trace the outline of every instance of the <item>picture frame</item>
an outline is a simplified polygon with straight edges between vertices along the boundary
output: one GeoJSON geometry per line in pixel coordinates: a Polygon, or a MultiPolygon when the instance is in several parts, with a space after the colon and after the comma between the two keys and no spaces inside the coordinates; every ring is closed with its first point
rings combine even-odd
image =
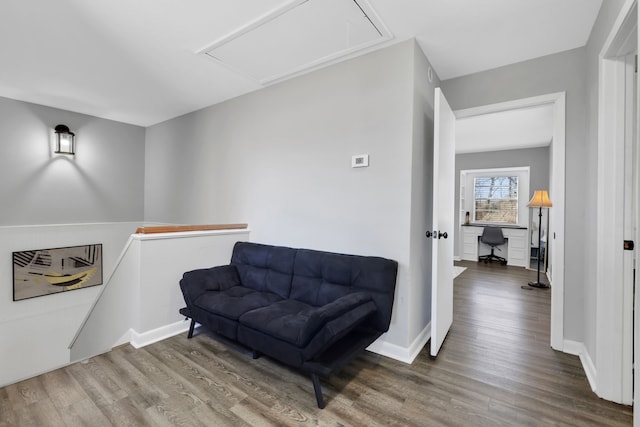
{"type": "Polygon", "coordinates": [[[13,273],[13,301],[17,301],[100,285],[103,280],[102,255],[102,244],[91,244],[87,245],[19,251],[12,253],[13,273]]]}

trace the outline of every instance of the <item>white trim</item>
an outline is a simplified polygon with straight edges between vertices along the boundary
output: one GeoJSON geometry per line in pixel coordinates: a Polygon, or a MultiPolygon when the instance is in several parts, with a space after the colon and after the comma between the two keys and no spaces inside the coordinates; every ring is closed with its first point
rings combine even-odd
{"type": "Polygon", "coordinates": [[[626,91],[625,59],[621,48],[628,48],[629,32],[634,32],[637,21],[636,0],[628,0],[623,6],[599,55],[598,138],[597,153],[598,163],[597,182],[596,239],[596,285],[595,342],[596,370],[599,374],[596,378],[595,391],[598,396],[619,403],[629,403],[631,383],[623,378],[630,366],[623,367],[626,358],[623,350],[632,348],[624,342],[633,338],[625,332],[625,320],[631,313],[625,313],[623,277],[624,270],[622,249],[624,196],[624,162],[626,91]]]}
{"type": "Polygon", "coordinates": [[[551,294],[551,322],[550,341],[551,347],[557,350],[562,350],[564,339],[564,308],[565,248],[565,173],[566,167],[565,160],[566,152],[565,145],[566,125],[565,121],[566,111],[566,96],[563,91],[557,98],[554,104],[554,126],[552,148],[552,160],[550,186],[550,193],[555,200],[553,208],[549,210],[549,230],[554,236],[549,235],[546,243],[550,246],[551,256],[551,277],[550,281],[552,285],[551,294]],[[553,246],[548,244],[553,241],[553,246]]]}
{"type": "Polygon", "coordinates": [[[460,261],[463,259],[459,256],[454,256],[454,261],[460,261]]]}
{"type": "Polygon", "coordinates": [[[367,350],[383,356],[387,357],[409,364],[411,364],[422,350],[431,337],[431,322],[429,322],[413,341],[409,347],[404,347],[384,341],[383,339],[379,339],[368,347],[367,350]]]}
{"type": "Polygon", "coordinates": [[[550,230],[556,238],[549,238],[550,251],[552,258],[551,266],[552,270],[551,307],[551,320],[550,343],[552,348],[562,351],[564,344],[564,278],[565,244],[564,240],[565,222],[565,174],[566,96],[565,92],[558,92],[549,94],[505,102],[470,108],[455,111],[456,117],[460,118],[548,104],[554,104],[553,139],[551,149],[553,161],[551,167],[550,197],[552,197],[553,207],[550,211],[550,230]]]}
{"type": "Polygon", "coordinates": [[[524,172],[522,171],[530,172],[530,166],[519,166],[517,167],[490,168],[476,169],[466,169],[459,171],[461,172],[473,174],[480,174],[488,176],[506,174],[513,172],[524,172]]]}
{"type": "Polygon", "coordinates": [[[555,103],[560,98],[564,98],[566,92],[557,92],[554,93],[537,96],[509,101],[458,110],[454,111],[456,118],[463,118],[486,114],[530,107],[555,103]]]}
{"type": "Polygon", "coordinates": [[[582,365],[586,376],[592,390],[595,392],[596,388],[596,384],[597,372],[594,364],[584,344],[581,342],[566,340],[564,342],[564,352],[573,355],[579,356],[582,365]]]}
{"type": "Polygon", "coordinates": [[[143,347],[171,337],[187,331],[189,330],[190,323],[190,319],[186,319],[148,331],[141,333],[139,333],[132,329],[130,330],[131,336],[130,344],[135,348],[138,349],[143,347]]]}

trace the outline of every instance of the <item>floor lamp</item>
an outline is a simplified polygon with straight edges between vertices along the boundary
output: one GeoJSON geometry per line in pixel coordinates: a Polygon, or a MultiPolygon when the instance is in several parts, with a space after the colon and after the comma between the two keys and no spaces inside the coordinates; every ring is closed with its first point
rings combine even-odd
{"type": "Polygon", "coordinates": [[[529,282],[528,285],[532,287],[541,288],[549,288],[550,284],[542,283],[540,280],[541,243],[542,208],[551,208],[552,204],[548,196],[548,192],[545,190],[536,190],[533,196],[529,202],[527,207],[539,208],[538,246],[537,267],[537,280],[534,282],[529,282]]]}

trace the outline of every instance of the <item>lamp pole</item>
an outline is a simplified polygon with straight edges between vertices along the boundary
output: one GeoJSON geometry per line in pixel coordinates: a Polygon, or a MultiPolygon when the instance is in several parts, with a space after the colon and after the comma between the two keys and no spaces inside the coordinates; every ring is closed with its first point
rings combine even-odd
{"type": "Polygon", "coordinates": [[[537,282],[528,282],[529,286],[541,288],[547,288],[550,286],[540,282],[540,275],[541,241],[541,234],[542,212],[542,207],[539,207],[539,219],[538,238],[538,242],[537,265],[537,282]]]}
{"type": "Polygon", "coordinates": [[[537,262],[537,281],[528,283],[529,286],[539,288],[550,288],[550,284],[542,283],[540,280],[540,266],[542,249],[541,246],[541,237],[542,215],[542,207],[550,208],[552,204],[548,197],[547,190],[536,190],[532,198],[529,203],[529,207],[539,207],[538,247],[537,262]]]}

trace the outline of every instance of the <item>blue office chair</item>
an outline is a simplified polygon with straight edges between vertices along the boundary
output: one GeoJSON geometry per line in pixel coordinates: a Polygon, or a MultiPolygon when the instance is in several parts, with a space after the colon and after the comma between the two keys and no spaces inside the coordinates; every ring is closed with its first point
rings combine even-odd
{"type": "Polygon", "coordinates": [[[485,263],[492,262],[495,260],[503,264],[508,264],[506,259],[495,254],[494,251],[495,249],[502,250],[496,246],[498,246],[507,242],[502,232],[502,229],[498,227],[485,226],[482,235],[480,239],[481,242],[491,246],[491,254],[479,256],[479,261],[484,261],[485,263]]]}

